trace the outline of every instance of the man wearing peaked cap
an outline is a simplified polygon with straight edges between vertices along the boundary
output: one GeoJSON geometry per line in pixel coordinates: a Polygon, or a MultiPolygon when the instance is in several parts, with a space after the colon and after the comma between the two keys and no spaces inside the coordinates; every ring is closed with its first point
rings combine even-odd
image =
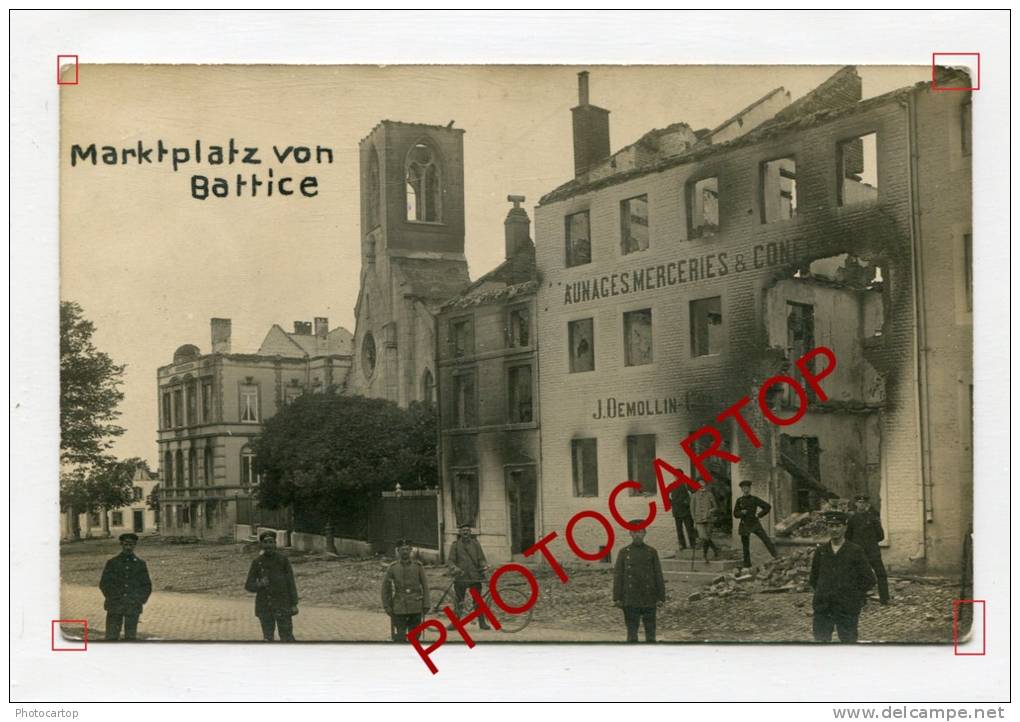
{"type": "MultiPolygon", "coordinates": [[[[657,550],[644,542],[645,529],[629,532],[633,542],[621,550],[615,564],[613,597],[614,605],[623,609],[628,642],[637,643],[639,625],[644,624],[645,642],[656,643],[656,624],[657,608],[665,603],[665,583],[657,550]]],[[[638,519],[629,521],[631,525],[641,525],[645,520],[638,519]]]]}
{"type": "Polygon", "coordinates": [[[298,597],[293,569],[287,557],[276,550],[276,532],[266,530],[259,534],[260,555],[252,562],[245,585],[245,590],[256,593],[255,604],[255,614],[259,619],[265,641],[273,641],[278,628],[280,641],[296,641],[293,632],[293,616],[298,615],[298,597]]]}
{"type": "Polygon", "coordinates": [[[812,561],[810,584],[814,591],[813,608],[813,635],[816,642],[830,642],[834,627],[842,643],[855,643],[858,638],[858,623],[859,615],[866,601],[866,593],[875,583],[875,578],[865,553],[859,546],[846,539],[847,515],[837,511],[831,511],[824,514],[830,538],[828,542],[817,547],[812,561]]]}
{"type": "Polygon", "coordinates": [[[890,599],[887,575],[882,559],[879,544],[884,538],[884,532],[879,515],[871,506],[869,497],[865,495],[858,495],[854,497],[856,512],[849,518],[846,536],[847,540],[854,542],[864,550],[877,580],[880,602],[883,606],[888,604],[890,599]]]}
{"type": "Polygon", "coordinates": [[[384,577],[382,588],[382,602],[384,609],[391,620],[391,637],[394,642],[407,641],[407,633],[419,625],[430,604],[428,581],[422,563],[411,558],[412,546],[411,540],[403,538],[396,541],[397,560],[388,567],[384,577]]]}
{"type": "Polygon", "coordinates": [[[742,494],[734,503],[733,517],[740,520],[738,531],[741,539],[743,554],[743,567],[751,568],[750,543],[750,537],[753,533],[761,540],[773,558],[778,556],[776,548],[759,520],[771,512],[771,505],[759,498],[751,494],[752,481],[744,480],[739,483],[742,494]]]}
{"type": "Polygon", "coordinates": [[[118,640],[123,626],[125,640],[136,640],[138,622],[143,608],[151,593],[152,587],[146,563],[133,553],[139,538],[137,534],[128,532],[119,536],[121,553],[106,562],[99,585],[105,599],[104,607],[107,611],[105,638],[110,641],[118,640]]]}

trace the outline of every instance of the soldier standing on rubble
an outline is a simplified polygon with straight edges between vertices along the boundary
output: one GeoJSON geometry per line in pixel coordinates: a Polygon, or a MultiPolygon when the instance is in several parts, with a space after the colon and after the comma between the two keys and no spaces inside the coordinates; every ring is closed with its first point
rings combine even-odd
{"type": "Polygon", "coordinates": [[[877,580],[880,601],[881,605],[888,605],[890,599],[887,574],[882,559],[879,544],[884,538],[884,533],[878,513],[871,507],[869,496],[859,495],[854,497],[856,512],[849,519],[847,527],[846,538],[863,549],[877,580]]]}
{"type": "Polygon", "coordinates": [[[778,556],[776,547],[760,523],[760,519],[768,515],[771,510],[771,506],[763,500],[751,494],[751,481],[744,480],[739,483],[742,493],[735,503],[733,513],[733,517],[740,520],[738,531],[742,542],[743,558],[743,567],[748,568],[752,567],[750,553],[750,535],[754,534],[760,538],[773,558],[778,556]]]}
{"type": "Polygon", "coordinates": [[[813,635],[816,642],[830,642],[834,626],[841,643],[855,643],[858,638],[858,621],[860,613],[866,602],[867,591],[875,584],[875,577],[864,551],[856,544],[846,540],[847,520],[846,514],[836,511],[825,513],[826,524],[830,537],[830,541],[817,547],[814,554],[810,576],[810,585],[814,591],[813,608],[813,635]]]}

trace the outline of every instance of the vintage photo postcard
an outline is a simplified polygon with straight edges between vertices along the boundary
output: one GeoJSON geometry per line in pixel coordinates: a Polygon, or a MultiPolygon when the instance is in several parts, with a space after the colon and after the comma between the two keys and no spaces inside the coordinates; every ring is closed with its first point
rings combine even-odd
{"type": "MultiPolygon", "coordinates": [[[[442,667],[443,646],[492,643],[893,643],[950,645],[968,632],[973,608],[972,79],[955,66],[417,66],[65,64],[60,92],[60,612],[63,620],[87,620],[89,641],[376,642],[407,646],[407,653],[434,672],[442,667]]],[[[65,640],[81,639],[85,625],[63,622],[65,640]]]]}

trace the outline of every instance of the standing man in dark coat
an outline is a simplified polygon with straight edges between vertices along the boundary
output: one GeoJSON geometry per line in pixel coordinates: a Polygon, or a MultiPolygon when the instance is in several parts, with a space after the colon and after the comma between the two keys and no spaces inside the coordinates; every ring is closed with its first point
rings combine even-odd
{"type": "Polygon", "coordinates": [[[145,562],[133,553],[139,538],[136,534],[130,532],[119,535],[122,552],[106,562],[99,586],[105,598],[104,607],[107,611],[105,640],[112,641],[118,640],[123,626],[125,640],[135,640],[139,618],[152,590],[151,582],[145,562]]]}
{"type": "Polygon", "coordinates": [[[382,602],[384,609],[391,620],[391,637],[394,642],[407,641],[407,633],[419,625],[430,604],[429,588],[423,565],[419,561],[411,559],[412,548],[410,540],[400,538],[396,543],[398,559],[387,568],[382,585],[382,602]]]}
{"type": "Polygon", "coordinates": [[[857,495],[855,499],[856,512],[850,518],[847,526],[846,539],[858,545],[863,549],[877,580],[880,601],[881,605],[888,605],[890,600],[887,575],[882,559],[879,544],[884,538],[884,533],[878,513],[871,507],[869,498],[864,495],[857,495]]]}
{"type": "Polygon", "coordinates": [[[696,544],[698,536],[695,530],[694,521],[691,510],[691,492],[686,484],[680,484],[670,495],[670,504],[676,527],[679,551],[685,551],[688,545],[683,535],[686,528],[687,538],[692,549],[696,548],[696,544]]]}
{"type": "MultiPolygon", "coordinates": [[[[458,538],[452,543],[448,557],[448,562],[455,577],[455,590],[456,602],[458,617],[462,614],[461,609],[466,595],[469,589],[474,588],[481,594],[482,586],[488,566],[484,552],[479,542],[472,536],[471,527],[467,524],[462,524],[458,529],[458,538]]],[[[490,628],[484,615],[479,615],[478,620],[480,629],[485,630],[490,628]]],[[[453,629],[452,624],[448,628],[453,629]]]]}
{"type": "MultiPolygon", "coordinates": [[[[623,609],[627,633],[627,642],[638,643],[638,627],[643,623],[646,642],[652,643],[656,642],[656,609],[665,603],[665,583],[657,550],[644,543],[645,530],[629,532],[633,542],[620,551],[615,567],[613,597],[614,605],[623,609]]],[[[644,520],[632,520],[630,524],[640,524],[644,520]]]]}
{"type": "Polygon", "coordinates": [[[292,617],[298,613],[298,597],[293,570],[289,560],[276,550],[276,533],[271,531],[264,531],[259,536],[261,552],[252,563],[245,585],[245,589],[256,594],[255,605],[255,614],[260,620],[265,641],[274,641],[274,633],[278,627],[280,641],[294,641],[292,617]]]}
{"type": "Polygon", "coordinates": [[[778,556],[777,549],[759,521],[771,512],[771,506],[763,500],[751,494],[751,481],[745,479],[739,483],[742,494],[734,504],[733,517],[740,520],[738,531],[741,539],[743,554],[743,567],[748,568],[752,567],[750,553],[750,535],[754,534],[762,541],[773,558],[778,556]]]}
{"type": "Polygon", "coordinates": [[[875,584],[875,577],[864,551],[857,545],[846,539],[847,519],[845,513],[838,512],[826,512],[825,518],[830,538],[830,542],[818,546],[813,557],[810,584],[814,591],[813,608],[813,634],[816,642],[830,642],[834,626],[842,643],[855,643],[858,638],[858,621],[860,612],[865,604],[867,591],[875,584]]]}

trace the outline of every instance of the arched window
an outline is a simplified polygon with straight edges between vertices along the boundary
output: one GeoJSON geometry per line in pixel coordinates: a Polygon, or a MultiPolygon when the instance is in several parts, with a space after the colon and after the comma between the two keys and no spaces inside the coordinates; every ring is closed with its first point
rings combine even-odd
{"type": "Polygon", "coordinates": [[[181,450],[177,450],[175,454],[175,462],[174,466],[175,470],[175,486],[180,487],[184,487],[184,464],[183,453],[181,450]]]}
{"type": "Polygon", "coordinates": [[[173,486],[173,455],[169,450],[164,453],[163,483],[165,487],[169,487],[173,486]]]}
{"type": "Polygon", "coordinates": [[[242,448],[240,457],[241,465],[241,469],[240,478],[242,487],[248,487],[252,486],[256,483],[255,466],[255,455],[250,446],[247,445],[242,448]]]}
{"type": "Polygon", "coordinates": [[[374,146],[370,150],[366,180],[367,190],[367,210],[368,228],[374,228],[380,224],[380,198],[381,192],[380,169],[378,154],[374,146]]]}
{"type": "Polygon", "coordinates": [[[414,221],[437,222],[441,221],[442,184],[438,156],[432,148],[424,142],[419,142],[412,147],[408,154],[406,168],[407,220],[414,221]]]}
{"type": "Polygon", "coordinates": [[[195,448],[190,448],[188,456],[188,473],[187,484],[190,488],[196,485],[197,477],[197,458],[195,448]]]}
{"type": "Polygon", "coordinates": [[[432,372],[428,369],[426,369],[423,375],[422,382],[422,398],[425,403],[431,405],[434,403],[434,378],[432,372]]]}

